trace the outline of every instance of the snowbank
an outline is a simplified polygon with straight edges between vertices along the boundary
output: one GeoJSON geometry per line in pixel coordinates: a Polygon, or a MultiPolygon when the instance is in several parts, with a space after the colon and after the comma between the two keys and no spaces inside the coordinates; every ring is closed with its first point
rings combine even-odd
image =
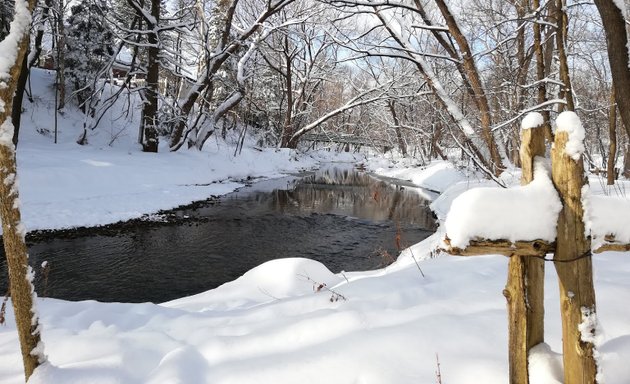
{"type": "MultiPolygon", "coordinates": [[[[443,382],[501,384],[507,381],[507,327],[503,293],[508,258],[488,256],[469,258],[446,257],[432,260],[416,246],[415,253],[425,276],[421,276],[414,262],[407,259],[384,270],[356,273],[346,276],[332,275],[322,264],[302,259],[277,260],[260,266],[239,279],[207,293],[159,305],[61,301],[53,299],[39,299],[43,336],[51,365],[38,369],[30,383],[87,383],[272,383],[403,384],[435,382],[436,358],[438,353],[443,382]],[[314,291],[312,282],[301,277],[304,272],[349,299],[330,302],[331,292],[324,290],[314,291]]],[[[630,323],[630,308],[627,304],[629,263],[614,253],[606,253],[594,258],[599,317],[605,336],[600,346],[606,384],[626,384],[630,375],[630,323]]],[[[560,382],[561,374],[557,351],[561,351],[561,332],[555,272],[547,267],[546,347],[539,347],[530,359],[532,376],[537,384],[560,382]]],[[[10,384],[23,383],[16,330],[9,307],[7,325],[0,327],[0,382],[10,384]]]]}

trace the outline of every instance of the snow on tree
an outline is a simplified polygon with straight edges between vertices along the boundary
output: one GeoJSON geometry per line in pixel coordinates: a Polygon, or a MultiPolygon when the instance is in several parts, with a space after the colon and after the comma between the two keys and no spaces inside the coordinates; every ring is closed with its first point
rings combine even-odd
{"type": "Polygon", "coordinates": [[[2,220],[3,240],[9,273],[10,292],[18,331],[26,381],[30,377],[36,367],[46,361],[40,336],[39,316],[35,307],[35,294],[33,284],[33,273],[29,265],[25,237],[26,231],[21,221],[20,203],[18,193],[15,147],[13,140],[13,126],[10,115],[12,110],[12,101],[22,62],[28,49],[31,13],[35,5],[35,1],[16,0],[13,20],[10,25],[9,33],[0,41],[0,181],[0,216],[2,220]]]}
{"type": "Polygon", "coordinates": [[[67,20],[66,33],[65,76],[71,83],[73,87],[73,93],[76,97],[79,106],[86,115],[94,115],[94,105],[98,100],[93,100],[95,90],[102,74],[101,69],[110,59],[113,54],[114,36],[104,18],[107,10],[106,4],[97,0],[83,0],[70,7],[71,13],[67,20]]]}

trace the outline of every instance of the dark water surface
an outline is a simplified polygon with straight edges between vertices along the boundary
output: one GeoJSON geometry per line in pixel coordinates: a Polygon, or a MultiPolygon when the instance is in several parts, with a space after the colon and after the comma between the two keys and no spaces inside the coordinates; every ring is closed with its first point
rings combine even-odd
{"type": "MultiPolygon", "coordinates": [[[[40,295],[73,300],[92,299],[102,301],[140,302],[161,302],[207,290],[238,277],[248,270],[268,260],[286,257],[304,257],[321,261],[333,272],[372,269],[383,266],[398,255],[398,246],[407,246],[426,238],[434,229],[434,220],[425,200],[403,186],[395,186],[348,168],[331,168],[303,177],[291,177],[258,183],[221,198],[219,202],[191,210],[179,210],[174,213],[179,219],[178,224],[138,225],[114,236],[88,235],[75,238],[52,238],[29,245],[30,260],[39,275],[37,289],[40,295]],[[49,264],[47,276],[41,275],[39,266],[45,261],[49,264]]],[[[0,290],[6,292],[6,265],[3,256],[0,268],[0,290]]]]}

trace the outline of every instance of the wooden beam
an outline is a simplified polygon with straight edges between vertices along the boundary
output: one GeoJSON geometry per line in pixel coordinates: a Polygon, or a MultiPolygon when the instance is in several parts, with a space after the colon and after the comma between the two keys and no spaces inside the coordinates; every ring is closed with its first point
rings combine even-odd
{"type": "Polygon", "coordinates": [[[610,242],[606,242],[599,247],[593,250],[592,252],[596,254],[598,254],[607,251],[614,251],[623,252],[630,251],[630,244],[626,244],[610,242]]]}
{"type": "MultiPolygon", "coordinates": [[[[447,236],[443,241],[447,245],[439,249],[453,256],[475,256],[495,254],[506,256],[537,256],[542,257],[549,253],[555,253],[556,243],[542,240],[512,242],[508,240],[490,240],[484,239],[471,241],[467,247],[463,248],[451,247],[450,240],[447,236]]],[[[630,244],[611,242],[607,242],[592,250],[592,253],[597,254],[607,251],[612,251],[625,252],[630,251],[630,244]]]]}
{"type": "Polygon", "coordinates": [[[474,256],[495,254],[507,256],[534,256],[543,257],[548,253],[554,252],[555,248],[555,243],[551,243],[543,240],[538,239],[533,241],[513,241],[501,239],[497,240],[491,240],[483,239],[470,241],[467,247],[463,248],[453,247],[450,244],[450,239],[446,236],[443,241],[446,246],[440,249],[454,256],[474,256]]]}

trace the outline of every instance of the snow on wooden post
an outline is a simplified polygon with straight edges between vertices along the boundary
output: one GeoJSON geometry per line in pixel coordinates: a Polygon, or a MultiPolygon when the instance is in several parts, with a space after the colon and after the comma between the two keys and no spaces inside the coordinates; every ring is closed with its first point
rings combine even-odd
{"type": "Polygon", "coordinates": [[[543,158],[545,151],[545,138],[542,115],[536,113],[527,116],[523,122],[521,154],[523,167],[522,186],[508,189],[488,188],[473,189],[461,195],[453,202],[445,224],[447,234],[445,250],[450,254],[466,256],[488,254],[501,254],[510,257],[507,283],[503,293],[507,300],[509,343],[509,383],[514,384],[529,383],[528,358],[530,349],[543,341],[544,323],[544,263],[542,259],[548,252],[553,251],[557,218],[561,204],[550,177],[548,164],[543,158]]]}
{"type": "MultiPolygon", "coordinates": [[[[529,383],[528,356],[531,348],[544,341],[544,261],[539,258],[514,255],[509,260],[507,283],[503,293],[506,298],[508,311],[509,361],[509,383],[529,383]]],[[[543,129],[544,119],[539,113],[531,113],[523,121],[521,127],[521,144],[520,153],[522,169],[521,185],[526,185],[534,180],[534,161],[536,156],[545,157],[545,133],[543,129]]]]}
{"type": "Polygon", "coordinates": [[[596,320],[595,309],[595,295],[593,281],[590,237],[586,236],[584,220],[583,193],[588,192],[587,181],[584,174],[582,154],[584,150],[583,140],[586,134],[575,112],[564,112],[558,115],[554,146],[551,151],[552,163],[552,179],[561,199],[563,206],[558,218],[556,246],[554,261],[559,280],[563,337],[564,384],[584,384],[596,382],[597,367],[593,352],[596,320]]]}
{"type": "Polygon", "coordinates": [[[553,260],[559,277],[563,334],[564,384],[592,384],[596,382],[598,370],[594,343],[598,336],[591,259],[591,254],[607,251],[630,251],[630,227],[626,224],[630,213],[630,200],[605,196],[591,196],[583,169],[584,131],[575,112],[563,112],[558,117],[554,146],[551,152],[551,180],[547,162],[535,155],[543,153],[544,144],[533,129],[523,130],[523,185],[507,189],[495,188],[474,188],[460,195],[453,202],[444,224],[447,234],[443,241],[442,250],[453,255],[467,256],[495,254],[510,256],[510,274],[504,295],[508,298],[510,326],[510,383],[528,383],[526,352],[538,341],[543,342],[542,309],[542,266],[538,269],[528,262],[540,262],[547,253],[555,253],[553,260]],[[517,318],[519,313],[528,318],[521,321],[517,318]]]}

